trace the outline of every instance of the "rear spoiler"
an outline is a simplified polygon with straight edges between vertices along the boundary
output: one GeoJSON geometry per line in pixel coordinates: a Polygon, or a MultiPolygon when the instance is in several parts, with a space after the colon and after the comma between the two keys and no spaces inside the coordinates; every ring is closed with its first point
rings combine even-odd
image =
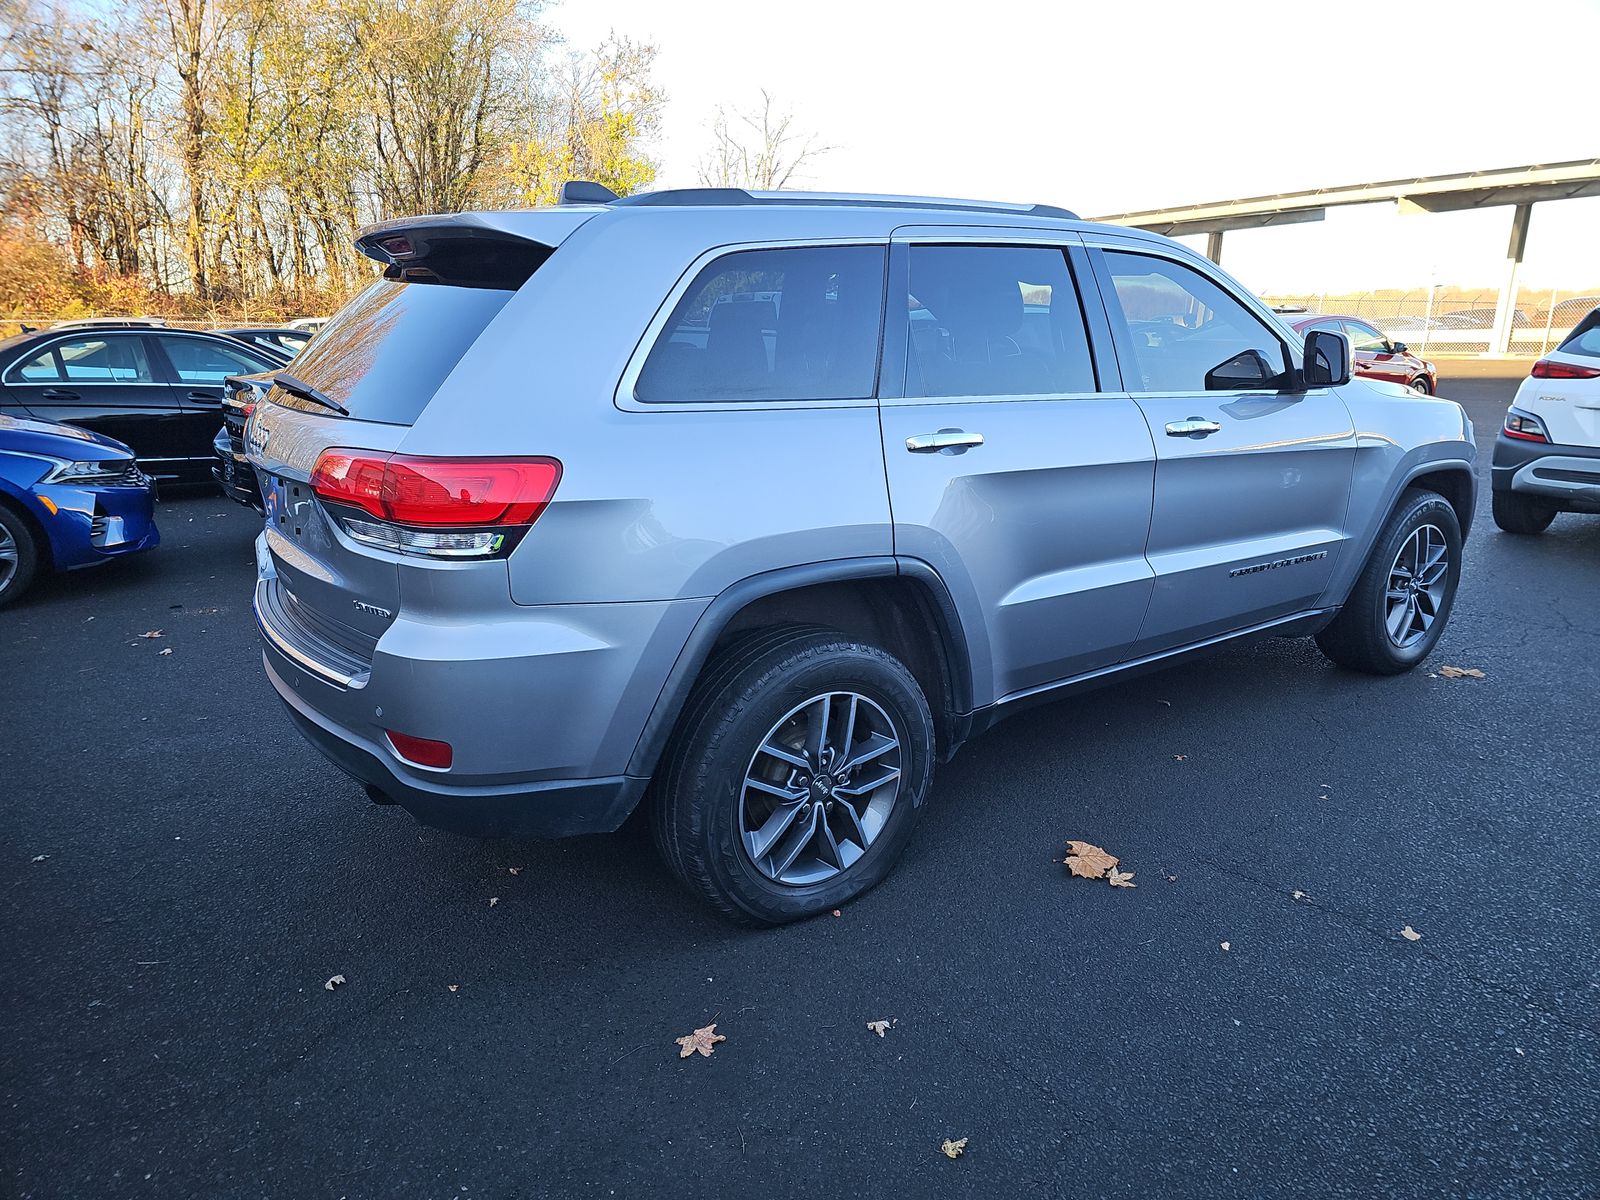
{"type": "Polygon", "coordinates": [[[527,279],[571,233],[592,216],[593,212],[559,208],[534,211],[445,214],[392,220],[361,229],[353,244],[361,253],[386,266],[385,277],[410,282],[428,282],[454,285],[516,289],[527,279]]]}

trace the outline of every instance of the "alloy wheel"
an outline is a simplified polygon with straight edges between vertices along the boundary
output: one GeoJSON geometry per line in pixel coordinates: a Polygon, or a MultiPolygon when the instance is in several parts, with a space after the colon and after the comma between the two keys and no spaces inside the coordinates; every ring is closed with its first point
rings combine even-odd
{"type": "Polygon", "coordinates": [[[19,562],[19,548],[11,532],[0,523],[0,593],[9,586],[17,571],[19,562]]]}
{"type": "Polygon", "coordinates": [[[900,795],[902,741],[885,710],[867,696],[852,692],[828,692],[796,705],[771,728],[752,756],[740,790],[739,829],[743,850],[757,870],[772,882],[797,887],[824,882],[858,862],[884,828],[900,795]]]}
{"type": "Polygon", "coordinates": [[[1390,568],[1386,599],[1385,627],[1391,643],[1401,649],[1408,649],[1426,637],[1437,619],[1445,597],[1449,567],[1448,544],[1442,531],[1432,524],[1426,524],[1413,531],[1402,544],[1390,568]]]}

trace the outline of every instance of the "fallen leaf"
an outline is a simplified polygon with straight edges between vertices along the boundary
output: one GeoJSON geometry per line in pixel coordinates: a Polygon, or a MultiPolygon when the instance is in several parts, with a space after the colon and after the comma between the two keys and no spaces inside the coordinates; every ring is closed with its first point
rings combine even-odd
{"type": "Polygon", "coordinates": [[[162,649],[158,652],[160,656],[170,656],[173,652],[172,647],[162,649]]]}
{"type": "Polygon", "coordinates": [[[1134,872],[1120,873],[1113,866],[1107,876],[1107,881],[1113,887],[1132,888],[1137,886],[1133,881],[1134,872]]]}
{"type": "Polygon", "coordinates": [[[31,860],[32,863],[40,863],[46,861],[49,856],[45,854],[41,854],[33,857],[31,860]]]}
{"type": "Polygon", "coordinates": [[[1402,937],[1409,941],[1415,942],[1421,940],[1423,936],[1417,932],[1408,924],[1402,928],[1400,932],[1402,937]]]}
{"type": "Polygon", "coordinates": [[[341,974],[336,974],[327,980],[325,984],[325,990],[332,991],[346,983],[346,978],[341,974]]]}
{"type": "Polygon", "coordinates": [[[1188,756],[1185,754],[1175,754],[1173,757],[1175,761],[1186,761],[1188,756]]]}
{"type": "Polygon", "coordinates": [[[842,911],[838,909],[831,910],[831,917],[838,918],[842,916],[842,911]]]}
{"type": "Polygon", "coordinates": [[[1483,671],[1475,668],[1463,668],[1447,665],[1438,668],[1438,674],[1445,678],[1469,678],[1482,679],[1487,677],[1483,671]]]}
{"type": "Polygon", "coordinates": [[[697,1029],[688,1035],[674,1040],[681,1047],[680,1058],[688,1058],[697,1052],[704,1057],[711,1057],[715,1044],[728,1040],[725,1036],[715,1033],[716,1023],[697,1029]]]}
{"type": "Polygon", "coordinates": [[[1157,703],[1167,707],[1171,707],[1171,702],[1168,700],[1157,699],[1157,703]]]}
{"type": "Polygon", "coordinates": [[[969,1140],[966,1136],[957,1140],[946,1139],[941,1146],[941,1150],[944,1155],[952,1160],[957,1158],[963,1154],[969,1140]]]}
{"type": "Polygon", "coordinates": [[[1221,941],[1220,946],[1221,950],[1225,952],[1231,951],[1231,943],[1228,941],[1221,941]]]}
{"type": "Polygon", "coordinates": [[[519,867],[508,867],[508,873],[514,876],[520,874],[521,868],[519,867]]]}
{"type": "Polygon", "coordinates": [[[448,989],[452,994],[458,992],[460,985],[456,984],[447,985],[448,989]]]}
{"type": "Polygon", "coordinates": [[[1296,890],[1291,894],[1294,900],[1298,901],[1304,898],[1306,894],[1302,891],[1296,890]]]}
{"type": "Polygon", "coordinates": [[[884,1019],[885,1020],[871,1021],[866,1023],[866,1028],[875,1033],[882,1039],[885,1035],[887,1030],[892,1024],[892,1020],[884,1019]]]}
{"type": "Polygon", "coordinates": [[[491,897],[488,901],[488,906],[491,908],[498,904],[500,898],[496,897],[491,897]]]}
{"type": "Polygon", "coordinates": [[[163,630],[152,630],[138,635],[142,639],[156,639],[163,636],[163,630]]]}
{"type": "Polygon", "coordinates": [[[1064,861],[1073,876],[1092,879],[1098,879],[1117,866],[1121,860],[1099,847],[1083,841],[1071,840],[1068,844],[1068,853],[1064,861]]]}

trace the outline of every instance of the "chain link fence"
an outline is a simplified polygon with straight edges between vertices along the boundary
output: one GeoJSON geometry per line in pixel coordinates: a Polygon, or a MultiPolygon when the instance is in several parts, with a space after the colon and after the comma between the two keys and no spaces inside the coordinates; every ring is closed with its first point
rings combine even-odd
{"type": "MultiPolygon", "coordinates": [[[[1275,294],[1262,297],[1268,304],[1286,312],[1352,316],[1373,324],[1394,341],[1404,342],[1414,352],[1438,355],[1477,355],[1490,352],[1499,294],[1492,289],[1434,288],[1334,294],[1324,293],[1275,294]]],[[[1509,351],[1513,355],[1539,357],[1560,343],[1576,324],[1600,303],[1600,287],[1587,290],[1520,290],[1512,316],[1509,351]]]]}

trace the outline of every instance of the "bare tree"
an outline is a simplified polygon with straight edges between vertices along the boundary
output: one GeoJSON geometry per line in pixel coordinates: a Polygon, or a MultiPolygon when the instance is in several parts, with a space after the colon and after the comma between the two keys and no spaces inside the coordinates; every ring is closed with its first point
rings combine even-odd
{"type": "Polygon", "coordinates": [[[803,168],[834,148],[818,142],[817,135],[794,129],[792,110],[776,111],[773,97],[763,89],[760,112],[731,111],[719,106],[712,121],[713,146],[710,154],[701,162],[698,172],[702,185],[714,187],[741,187],[759,190],[777,190],[786,187],[803,168]]]}

